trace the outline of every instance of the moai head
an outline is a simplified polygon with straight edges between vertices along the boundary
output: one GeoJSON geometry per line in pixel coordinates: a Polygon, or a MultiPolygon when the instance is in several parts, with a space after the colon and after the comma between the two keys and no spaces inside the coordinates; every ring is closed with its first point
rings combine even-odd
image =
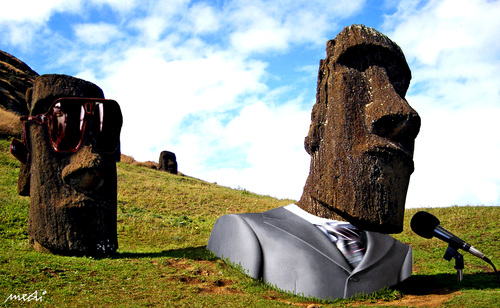
{"type": "Polygon", "coordinates": [[[310,172],[298,205],[308,212],[326,218],[347,220],[361,229],[387,233],[399,233],[403,230],[404,207],[409,180],[414,168],[413,160],[414,142],[420,128],[420,117],[404,98],[410,82],[411,73],[401,49],[387,37],[373,29],[360,25],[353,25],[344,29],[334,40],[327,42],[327,57],[320,62],[317,87],[317,101],[312,110],[310,130],[305,140],[306,151],[311,155],[310,172]]]}
{"type": "Polygon", "coordinates": [[[66,255],[84,255],[101,256],[114,253],[118,247],[117,238],[117,184],[116,161],[120,158],[119,139],[122,122],[122,116],[119,105],[114,101],[105,99],[102,90],[92,83],[76,78],[64,75],[43,75],[37,78],[32,89],[28,90],[27,99],[30,116],[22,117],[24,128],[24,143],[14,140],[11,146],[11,152],[22,162],[18,185],[19,194],[30,196],[30,206],[28,231],[31,245],[37,250],[66,255]]]}
{"type": "Polygon", "coordinates": [[[159,166],[158,170],[165,171],[172,174],[177,174],[178,172],[178,167],[175,153],[168,151],[163,151],[160,153],[159,162],[159,166]]]}

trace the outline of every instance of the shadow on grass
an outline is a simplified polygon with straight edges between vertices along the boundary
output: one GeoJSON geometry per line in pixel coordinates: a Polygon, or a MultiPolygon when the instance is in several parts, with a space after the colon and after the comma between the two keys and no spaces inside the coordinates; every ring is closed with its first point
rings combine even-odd
{"type": "Polygon", "coordinates": [[[453,274],[420,275],[413,275],[403,282],[393,287],[395,289],[406,295],[428,295],[433,294],[440,295],[452,293],[461,290],[475,290],[498,289],[500,285],[494,273],[476,273],[474,274],[464,274],[463,281],[458,281],[457,276],[453,274]]]}
{"type": "Polygon", "coordinates": [[[211,252],[206,249],[206,246],[201,246],[197,247],[191,247],[175,249],[158,252],[149,253],[131,252],[117,252],[115,255],[108,257],[112,259],[139,258],[164,258],[162,257],[171,258],[183,258],[195,260],[205,260],[214,261],[218,258],[211,252]]]}

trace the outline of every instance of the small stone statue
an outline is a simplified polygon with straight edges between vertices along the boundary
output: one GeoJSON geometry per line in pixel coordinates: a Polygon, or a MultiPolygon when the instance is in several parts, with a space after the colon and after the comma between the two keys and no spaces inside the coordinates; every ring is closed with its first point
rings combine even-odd
{"type": "Polygon", "coordinates": [[[172,174],[177,174],[178,172],[178,168],[175,153],[168,151],[163,151],[160,153],[159,162],[159,166],[158,170],[165,171],[172,174]]]}

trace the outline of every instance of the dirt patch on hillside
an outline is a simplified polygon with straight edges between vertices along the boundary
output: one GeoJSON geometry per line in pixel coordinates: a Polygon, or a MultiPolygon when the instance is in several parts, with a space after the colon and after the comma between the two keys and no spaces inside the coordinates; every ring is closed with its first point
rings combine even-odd
{"type": "Polygon", "coordinates": [[[196,263],[191,262],[185,259],[169,259],[166,265],[177,269],[177,274],[169,276],[169,280],[178,283],[186,284],[190,286],[191,291],[199,293],[226,294],[231,294],[240,293],[233,286],[235,282],[229,279],[222,277],[219,270],[214,265],[212,261],[197,260],[196,263]]]}
{"type": "Polygon", "coordinates": [[[373,302],[368,303],[364,302],[357,303],[352,305],[352,307],[363,306],[393,306],[416,307],[439,307],[452,298],[460,294],[458,290],[457,292],[442,294],[416,295],[406,295],[401,298],[397,300],[391,301],[387,301],[381,300],[373,302]]]}

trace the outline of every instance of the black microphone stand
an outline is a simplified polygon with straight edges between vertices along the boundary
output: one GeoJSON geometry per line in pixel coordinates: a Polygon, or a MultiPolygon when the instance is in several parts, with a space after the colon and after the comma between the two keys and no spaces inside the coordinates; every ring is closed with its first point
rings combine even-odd
{"type": "Polygon", "coordinates": [[[457,275],[458,281],[462,281],[463,277],[463,273],[464,265],[463,255],[461,254],[457,251],[458,247],[453,246],[455,245],[450,244],[447,249],[443,257],[446,260],[450,262],[451,258],[455,258],[455,267],[454,267],[457,271],[457,275]]]}

